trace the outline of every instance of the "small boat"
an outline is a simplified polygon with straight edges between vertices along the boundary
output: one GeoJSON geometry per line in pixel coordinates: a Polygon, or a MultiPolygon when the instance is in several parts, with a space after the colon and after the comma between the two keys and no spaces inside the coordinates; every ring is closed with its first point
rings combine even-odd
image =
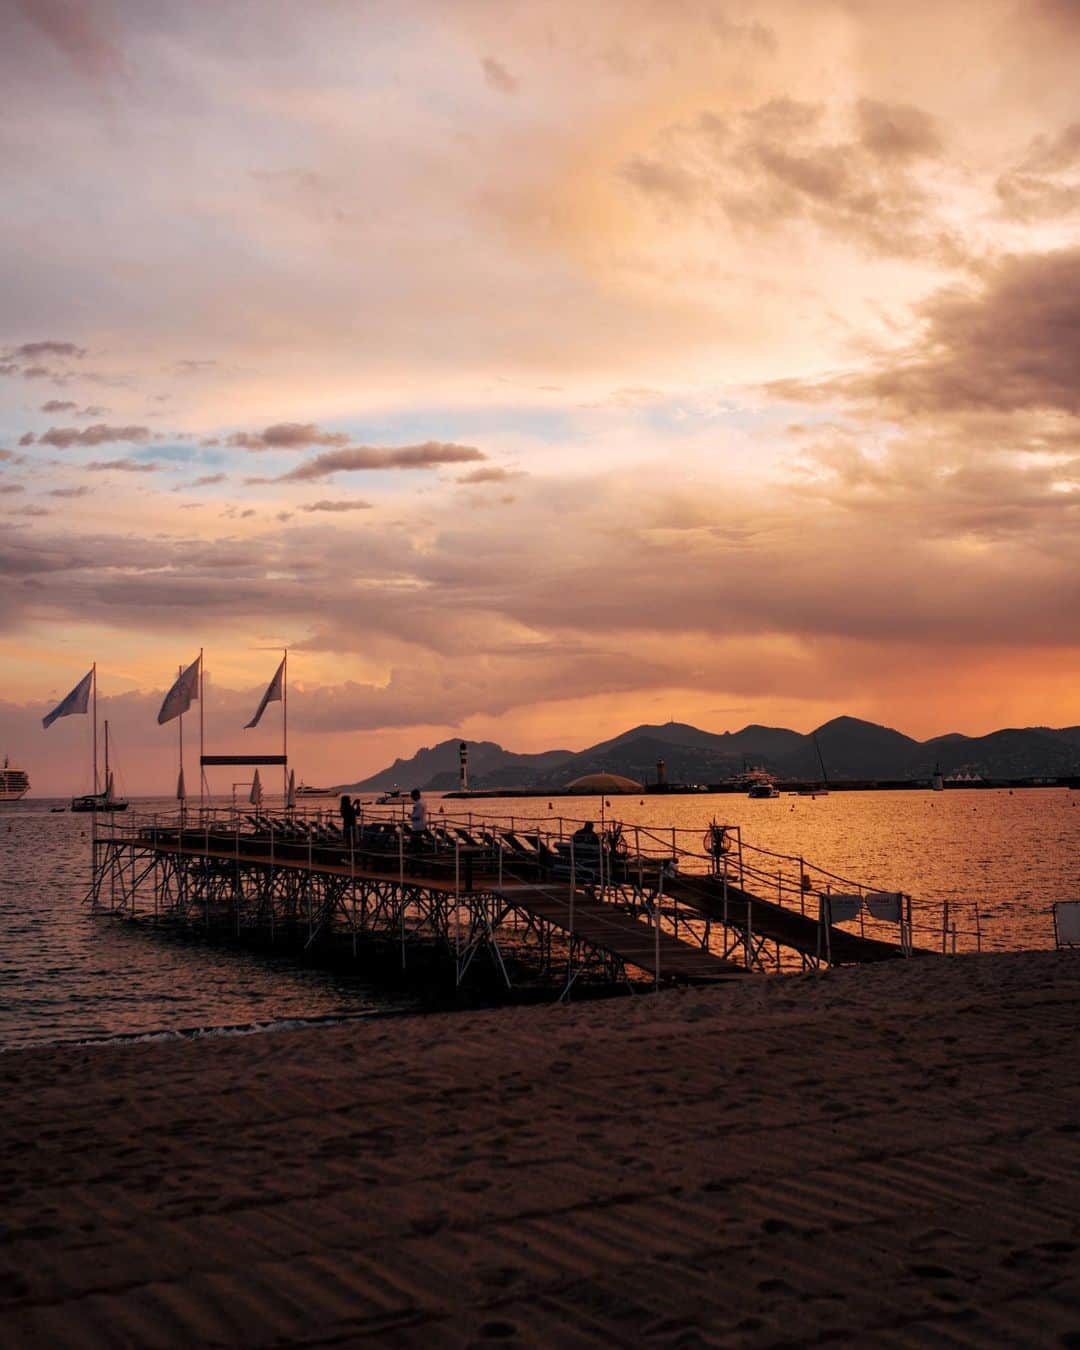
{"type": "Polygon", "coordinates": [[[113,775],[109,768],[109,725],[107,719],[104,723],[105,743],[105,790],[73,798],[70,810],[77,813],[116,812],[128,810],[129,801],[115,796],[113,775]]]}
{"type": "Polygon", "coordinates": [[[406,796],[401,789],[394,788],[385,792],[381,796],[377,798],[375,804],[380,805],[385,805],[400,801],[406,796]]]}
{"type": "Polygon", "coordinates": [[[302,780],[295,790],[296,796],[324,796],[331,795],[329,789],[306,785],[302,780]]]}
{"type": "Polygon", "coordinates": [[[759,781],[752,784],[748,792],[748,797],[756,799],[763,799],[776,798],[780,796],[779,789],[772,783],[765,781],[759,781]]]}

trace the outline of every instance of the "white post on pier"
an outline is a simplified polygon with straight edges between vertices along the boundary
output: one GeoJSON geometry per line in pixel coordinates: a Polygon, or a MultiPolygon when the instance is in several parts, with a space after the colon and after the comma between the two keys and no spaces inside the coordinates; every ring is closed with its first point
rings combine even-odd
{"type": "Polygon", "coordinates": [[[660,916],[663,891],[664,868],[662,859],[658,871],[657,889],[654,900],[654,992],[658,992],[660,985],[660,916]]]}
{"type": "MultiPolygon", "coordinates": [[[[183,734],[183,711],[178,716],[178,745],[179,763],[178,786],[184,783],[184,757],[183,734]]],[[[186,809],[186,800],[181,797],[179,810],[182,824],[184,820],[186,809]]],[[[178,665],[178,679],[183,671],[183,665],[178,665]]],[[[200,662],[200,682],[201,680],[201,660],[200,662]]],[[[200,700],[200,717],[201,715],[201,698],[200,700]]]]}

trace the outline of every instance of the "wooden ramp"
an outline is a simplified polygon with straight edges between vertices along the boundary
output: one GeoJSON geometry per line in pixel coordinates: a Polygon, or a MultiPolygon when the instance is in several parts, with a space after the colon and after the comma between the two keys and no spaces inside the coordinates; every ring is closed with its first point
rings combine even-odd
{"type": "MultiPolygon", "coordinates": [[[[748,921],[754,935],[812,957],[825,957],[823,932],[817,919],[760,898],[729,883],[727,887],[727,912],[729,924],[745,929],[748,921]]],[[[722,921],[724,913],[724,888],[719,878],[685,875],[665,878],[664,889],[668,896],[714,920],[722,921]]],[[[899,945],[874,938],[864,937],[833,925],[828,933],[832,964],[858,964],[901,958],[903,953],[899,945]]],[[[916,950],[915,955],[929,954],[916,950]]]]}
{"type": "Polygon", "coordinates": [[[565,888],[556,889],[540,884],[523,883],[496,888],[493,893],[550,924],[614,955],[624,963],[650,973],[655,972],[658,946],[660,981],[682,984],[699,984],[725,980],[745,975],[744,968],[662,931],[658,941],[654,929],[608,903],[587,897],[581,890],[575,894],[572,919],[569,897],[565,888]]]}

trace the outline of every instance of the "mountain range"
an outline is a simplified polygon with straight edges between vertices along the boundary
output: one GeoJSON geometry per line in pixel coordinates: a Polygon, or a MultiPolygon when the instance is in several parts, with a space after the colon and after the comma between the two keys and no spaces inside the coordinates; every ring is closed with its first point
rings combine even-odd
{"type": "MultiPolygon", "coordinates": [[[[582,775],[598,772],[617,773],[644,783],[656,782],[658,760],[664,760],[668,783],[718,783],[751,767],[767,769],[781,779],[821,780],[824,772],[830,781],[928,779],[939,765],[944,775],[969,774],[986,778],[1071,777],[1080,774],[1080,727],[1002,729],[977,738],[951,733],[920,742],[890,728],[841,715],[806,735],[789,729],[750,725],[736,732],[711,733],[683,723],[642,724],[581,751],[553,750],[535,754],[515,754],[490,741],[469,742],[469,786],[474,789],[515,788],[559,789],[582,775]]],[[[437,791],[457,788],[459,738],[420,750],[362,781],[340,785],[340,791],[384,791],[397,787],[437,791]]]]}

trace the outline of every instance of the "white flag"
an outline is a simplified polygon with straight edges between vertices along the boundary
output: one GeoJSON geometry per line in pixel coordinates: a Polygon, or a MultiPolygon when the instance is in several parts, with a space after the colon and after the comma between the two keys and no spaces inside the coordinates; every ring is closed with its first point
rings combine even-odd
{"type": "Polygon", "coordinates": [[[284,656],[264,695],[252,720],[243,729],[250,729],[257,726],[269,702],[274,701],[282,701],[285,664],[284,656]]]}
{"type": "Polygon", "coordinates": [[[58,718],[74,714],[83,714],[87,712],[94,673],[92,669],[53,710],[42,719],[43,727],[47,728],[58,718]]]}
{"type": "Polygon", "coordinates": [[[263,796],[261,782],[258,768],[256,768],[254,773],[249,796],[250,803],[256,806],[261,806],[263,796]]]}
{"type": "Polygon", "coordinates": [[[158,724],[163,724],[181,715],[188,710],[192,702],[198,699],[199,668],[201,660],[201,655],[188,667],[182,671],[165,697],[157,718],[158,724]]]}

